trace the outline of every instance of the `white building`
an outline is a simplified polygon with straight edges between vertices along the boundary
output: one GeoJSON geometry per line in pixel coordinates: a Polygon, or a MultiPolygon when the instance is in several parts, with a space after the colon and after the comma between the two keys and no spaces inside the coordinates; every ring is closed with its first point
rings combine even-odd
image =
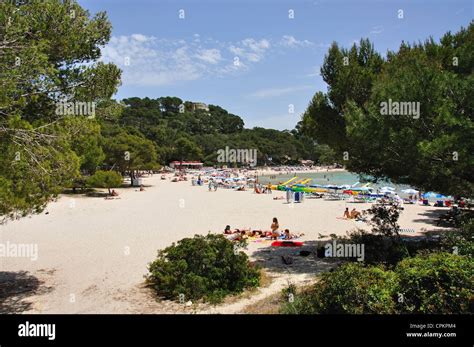
{"type": "Polygon", "coordinates": [[[207,104],[198,102],[196,103],[193,102],[191,105],[192,111],[202,110],[208,112],[209,112],[209,106],[207,104]]]}

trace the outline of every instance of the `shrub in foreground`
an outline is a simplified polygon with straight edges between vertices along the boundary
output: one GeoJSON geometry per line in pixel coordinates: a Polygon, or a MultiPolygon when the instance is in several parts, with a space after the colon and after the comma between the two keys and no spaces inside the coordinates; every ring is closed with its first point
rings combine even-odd
{"type": "Polygon", "coordinates": [[[236,252],[234,243],[228,240],[222,235],[209,234],[205,236],[196,235],[192,238],[185,238],[159,252],[156,260],[149,264],[149,275],[147,279],[159,295],[167,299],[178,299],[182,293],[185,300],[194,299],[192,300],[202,299],[213,302],[217,302],[223,299],[226,295],[240,293],[246,288],[258,287],[260,279],[260,271],[249,264],[247,255],[243,252],[236,252]]]}
{"type": "MultiPolygon", "coordinates": [[[[405,257],[407,256],[407,249],[405,244],[400,239],[383,235],[371,233],[364,230],[357,229],[347,233],[347,236],[337,236],[333,238],[338,242],[353,244],[364,244],[364,263],[372,265],[382,264],[386,266],[393,266],[405,257]]],[[[357,261],[354,257],[352,261],[357,261]]]]}
{"type": "Polygon", "coordinates": [[[400,311],[404,313],[435,313],[439,314],[454,313],[469,313],[470,309],[470,303],[474,298],[474,263],[472,258],[448,253],[433,253],[428,255],[404,259],[398,264],[395,270],[398,280],[399,292],[403,294],[403,302],[400,306],[400,311]]]}
{"type": "Polygon", "coordinates": [[[441,314],[472,313],[472,307],[474,288],[473,280],[474,266],[472,258],[448,253],[432,253],[409,258],[406,258],[399,262],[394,270],[387,270],[381,266],[365,266],[355,263],[347,263],[331,272],[323,273],[320,281],[310,289],[294,295],[294,303],[285,303],[282,307],[282,313],[311,314],[337,313],[348,314],[383,314],[398,313],[441,314]]]}
{"type": "Polygon", "coordinates": [[[384,271],[384,268],[380,266],[366,267],[357,263],[346,263],[334,271],[323,273],[320,281],[309,290],[300,294],[294,295],[294,302],[285,304],[283,308],[283,313],[314,314],[351,314],[382,313],[389,314],[395,312],[396,306],[393,298],[396,286],[396,275],[391,271],[384,271]]]}
{"type": "Polygon", "coordinates": [[[460,255],[465,255],[474,258],[474,218],[465,218],[459,222],[460,226],[459,228],[449,231],[445,232],[442,236],[442,248],[448,252],[457,253],[460,255]]]}

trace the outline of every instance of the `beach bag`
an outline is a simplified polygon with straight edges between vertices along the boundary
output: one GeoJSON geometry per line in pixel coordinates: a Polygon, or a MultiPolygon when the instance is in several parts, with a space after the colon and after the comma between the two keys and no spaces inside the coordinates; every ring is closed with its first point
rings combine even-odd
{"type": "Polygon", "coordinates": [[[294,200],[295,204],[296,202],[300,202],[300,199],[299,192],[295,192],[294,195],[294,200]]]}

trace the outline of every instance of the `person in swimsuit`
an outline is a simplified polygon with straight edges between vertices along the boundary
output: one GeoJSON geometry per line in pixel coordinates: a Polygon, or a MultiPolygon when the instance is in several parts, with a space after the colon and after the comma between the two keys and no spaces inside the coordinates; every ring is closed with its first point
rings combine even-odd
{"type": "Polygon", "coordinates": [[[352,218],[350,216],[349,210],[346,206],[345,212],[344,210],[343,218],[347,218],[346,219],[352,218]]]}
{"type": "Polygon", "coordinates": [[[350,217],[348,218],[355,219],[359,216],[360,216],[361,213],[354,208],[353,208],[352,212],[351,210],[350,217]]]}
{"type": "Polygon", "coordinates": [[[276,240],[281,234],[278,229],[279,229],[279,225],[278,221],[276,217],[274,217],[273,220],[273,222],[271,226],[271,230],[272,234],[271,238],[276,240]]]}

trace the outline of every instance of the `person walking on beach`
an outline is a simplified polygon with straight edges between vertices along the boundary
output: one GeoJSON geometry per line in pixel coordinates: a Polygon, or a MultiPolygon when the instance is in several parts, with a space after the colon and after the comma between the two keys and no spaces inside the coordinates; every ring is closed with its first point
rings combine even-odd
{"type": "Polygon", "coordinates": [[[287,203],[291,203],[292,202],[293,194],[292,190],[289,188],[287,188],[286,193],[286,197],[287,203]]]}

